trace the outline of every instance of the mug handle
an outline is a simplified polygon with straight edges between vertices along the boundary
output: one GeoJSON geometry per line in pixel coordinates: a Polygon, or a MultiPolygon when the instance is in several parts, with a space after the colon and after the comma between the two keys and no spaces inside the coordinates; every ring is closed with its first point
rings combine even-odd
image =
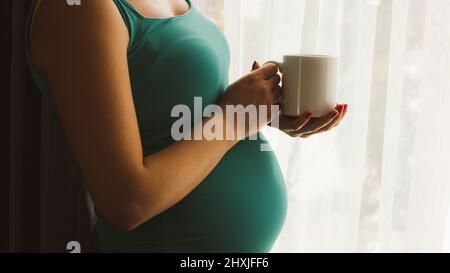
{"type": "MultiPolygon", "coordinates": [[[[285,67],[283,63],[282,62],[274,61],[267,61],[269,62],[265,62],[263,66],[270,63],[275,64],[278,68],[278,69],[281,73],[282,74],[283,74],[285,70],[284,69],[285,67]]],[[[283,96],[281,96],[278,100],[279,103],[283,103],[283,96]]]]}
{"type": "Polygon", "coordinates": [[[271,63],[276,65],[281,73],[283,74],[284,72],[284,68],[285,68],[283,63],[282,62],[274,61],[267,61],[269,62],[265,62],[263,66],[267,64],[270,64],[271,63]]]}

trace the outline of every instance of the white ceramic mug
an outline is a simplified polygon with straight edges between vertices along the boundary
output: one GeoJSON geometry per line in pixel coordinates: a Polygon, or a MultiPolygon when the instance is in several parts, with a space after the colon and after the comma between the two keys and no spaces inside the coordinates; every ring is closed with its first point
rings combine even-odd
{"type": "Polygon", "coordinates": [[[320,117],[327,114],[330,111],[335,108],[336,104],[337,76],[337,58],[332,56],[320,55],[285,55],[282,63],[275,61],[267,62],[276,64],[279,68],[282,75],[282,96],[279,101],[281,105],[281,112],[283,115],[297,117],[308,111],[314,114],[312,117],[320,117]]]}

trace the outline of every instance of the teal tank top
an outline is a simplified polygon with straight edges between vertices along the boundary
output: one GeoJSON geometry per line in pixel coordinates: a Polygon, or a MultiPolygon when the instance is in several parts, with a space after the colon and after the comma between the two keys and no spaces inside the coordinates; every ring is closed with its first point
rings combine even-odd
{"type": "MultiPolygon", "coordinates": [[[[287,212],[287,194],[282,174],[274,152],[261,152],[261,144],[268,144],[264,136],[259,132],[257,140],[245,140],[240,142],[229,151],[215,168],[197,187],[180,202],[130,232],[125,232],[116,228],[99,214],[93,228],[93,234],[99,250],[103,252],[251,252],[264,253],[270,251],[282,228],[287,212]]],[[[114,0],[125,22],[129,32],[128,61],[133,98],[137,116],[144,156],[149,155],[173,143],[171,128],[176,119],[171,117],[171,111],[174,106],[182,104],[194,109],[194,97],[202,97],[204,107],[216,103],[229,84],[228,80],[230,53],[224,36],[214,23],[201,14],[191,2],[187,0],[190,7],[189,11],[183,15],[166,18],[149,18],[142,15],[126,0],[114,0]]],[[[27,52],[30,69],[35,80],[43,93],[53,102],[52,94],[47,81],[31,64],[28,42],[30,19],[27,34],[27,52]]],[[[192,117],[193,122],[199,121],[192,117]]]]}

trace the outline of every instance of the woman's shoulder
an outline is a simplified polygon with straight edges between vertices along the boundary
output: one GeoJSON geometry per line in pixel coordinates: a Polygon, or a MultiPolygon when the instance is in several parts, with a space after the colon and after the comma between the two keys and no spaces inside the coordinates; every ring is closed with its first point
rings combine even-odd
{"type": "Polygon", "coordinates": [[[34,14],[34,18],[32,28],[30,35],[30,45],[33,64],[39,69],[44,69],[48,62],[56,58],[48,58],[52,56],[58,57],[71,53],[70,50],[83,49],[83,45],[87,43],[97,43],[98,45],[107,47],[109,41],[123,41],[124,45],[128,43],[128,34],[126,26],[118,10],[113,1],[79,1],[79,5],[73,5],[67,1],[42,0],[34,14]]]}

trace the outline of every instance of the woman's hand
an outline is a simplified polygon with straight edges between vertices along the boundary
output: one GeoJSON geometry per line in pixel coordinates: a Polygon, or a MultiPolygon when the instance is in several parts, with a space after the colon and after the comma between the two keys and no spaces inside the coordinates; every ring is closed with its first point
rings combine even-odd
{"type": "MultiPolygon", "coordinates": [[[[346,115],[348,109],[348,105],[344,104],[338,104],[335,108],[326,115],[322,117],[318,118],[311,118],[313,113],[308,112],[304,113],[299,117],[292,117],[280,115],[279,120],[279,129],[285,133],[292,137],[308,138],[316,134],[317,134],[329,131],[338,125],[346,115]]],[[[256,62],[255,62],[252,69],[254,71],[260,70],[260,65],[256,62]]]]}
{"type": "MultiPolygon", "coordinates": [[[[235,126],[234,127],[235,139],[240,140],[249,136],[253,135],[273,120],[274,117],[271,116],[271,108],[275,103],[275,102],[281,95],[281,88],[280,86],[281,78],[278,74],[278,67],[274,64],[266,64],[261,68],[255,69],[249,74],[243,77],[228,87],[228,88],[218,103],[226,113],[226,106],[234,106],[241,105],[245,107],[250,106],[256,106],[257,116],[250,117],[246,114],[245,128],[237,128],[236,126],[237,122],[234,122],[235,126]],[[258,118],[260,114],[259,109],[260,106],[267,106],[267,119],[258,118]]],[[[236,115],[234,115],[236,121],[236,115]]]]}
{"type": "Polygon", "coordinates": [[[308,112],[303,114],[299,117],[290,117],[281,115],[279,119],[279,129],[285,133],[292,137],[296,137],[307,138],[313,135],[329,131],[335,127],[339,125],[339,124],[345,116],[348,108],[348,105],[336,105],[336,108],[323,117],[317,118],[311,118],[312,114],[308,112]]]}

